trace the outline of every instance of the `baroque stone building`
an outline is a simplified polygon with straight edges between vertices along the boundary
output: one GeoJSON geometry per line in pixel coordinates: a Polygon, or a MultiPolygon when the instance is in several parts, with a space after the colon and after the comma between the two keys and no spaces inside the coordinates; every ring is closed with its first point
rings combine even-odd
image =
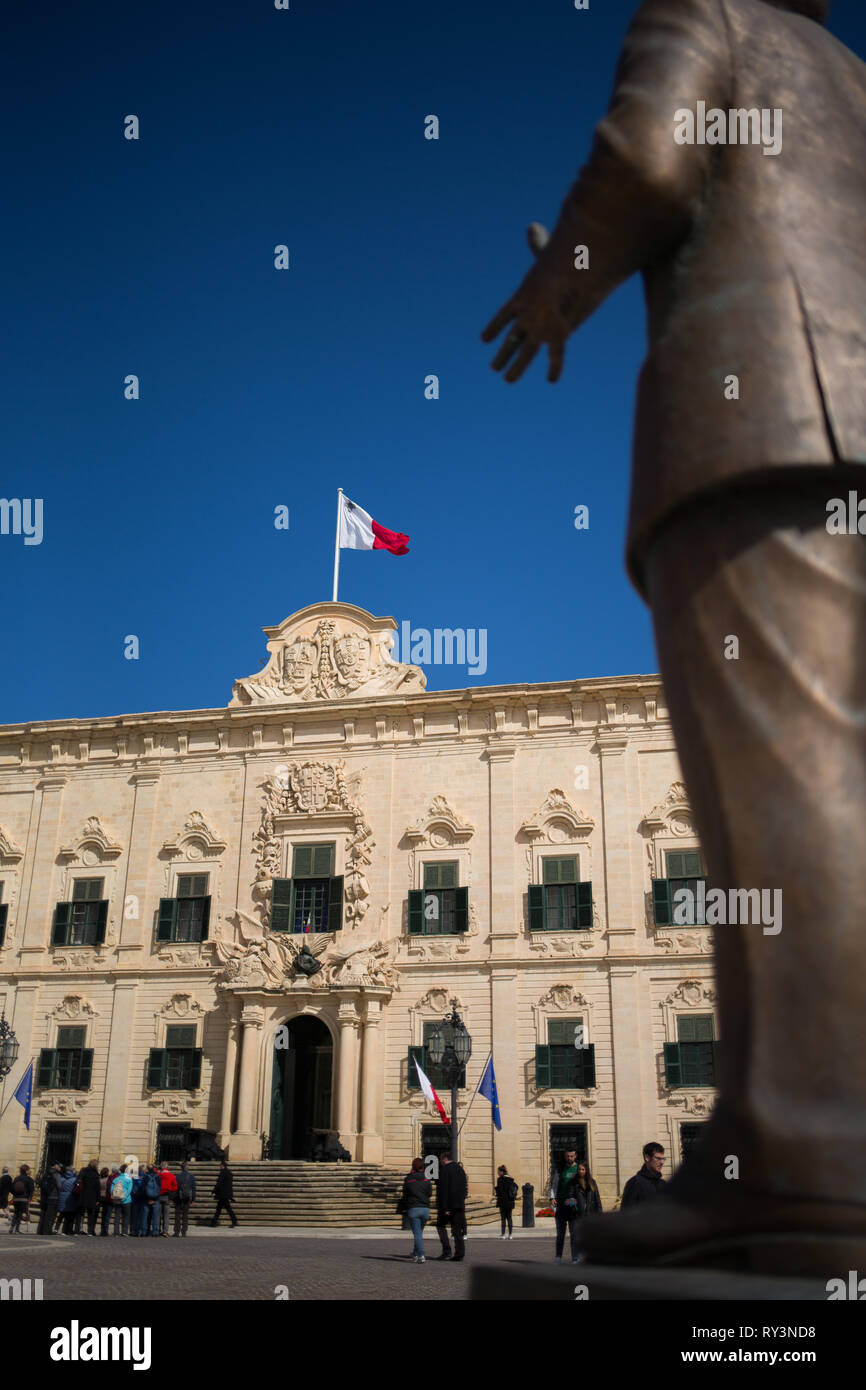
{"type": "Polygon", "coordinates": [[[461,1134],[461,1154],[476,1195],[492,1184],[499,1162],[521,1181],[545,1184],[552,1153],[572,1143],[586,1154],[609,1206],[639,1163],[643,1142],[658,1138],[675,1164],[712,1106],[715,1026],[709,931],[670,923],[671,889],[703,873],[658,677],[638,676],[429,692],[420,668],[391,660],[393,622],[344,603],[320,603],[266,630],[270,658],[260,674],[236,682],[227,708],[0,727],[0,1000],[21,1044],[20,1060],[6,1083],[5,1102],[30,1056],[36,1065],[30,1132],[16,1103],[0,1121],[0,1160],[9,1162],[168,1154],[184,1128],[213,1132],[236,1159],[306,1157],[324,1132],[335,1129],[354,1158],[396,1168],[442,1144],[446,1131],[417,1086],[416,1056],[448,1105],[448,1093],[426,1048],[432,1028],[455,1000],[474,1042],[457,1108],[462,1121],[491,1048],[503,1123],[496,1132],[487,1100],[475,1099],[461,1134]]]}

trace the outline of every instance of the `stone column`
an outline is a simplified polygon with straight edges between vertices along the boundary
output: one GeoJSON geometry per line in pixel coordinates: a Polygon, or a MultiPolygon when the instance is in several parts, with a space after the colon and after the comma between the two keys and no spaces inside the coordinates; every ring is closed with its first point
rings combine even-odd
{"type": "Polygon", "coordinates": [[[33,963],[27,957],[45,952],[50,944],[54,906],[57,900],[58,884],[57,856],[63,794],[68,778],[58,775],[51,775],[42,779],[37,785],[41,795],[35,840],[27,885],[27,902],[21,904],[22,915],[26,910],[26,920],[22,939],[20,934],[22,965],[25,969],[33,963]]]}
{"type": "MultiPolygon", "coordinates": [[[[40,984],[27,982],[7,991],[5,1008],[6,1018],[13,1028],[19,1043],[19,1051],[15,1066],[0,1087],[0,1093],[5,1111],[0,1122],[0,1165],[6,1164],[14,1177],[21,1162],[29,1163],[34,1176],[39,1156],[38,1148],[44,1133],[44,1124],[39,1123],[44,1112],[37,1108],[36,1076],[34,1067],[34,1085],[31,1109],[31,1126],[29,1132],[24,1125],[24,1108],[16,1101],[9,1102],[25,1071],[30,1057],[34,1055],[33,1043],[37,1002],[40,991],[40,984]]],[[[77,1144],[80,1149],[81,1127],[80,1120],[76,1132],[77,1144]]]]}
{"type": "Polygon", "coordinates": [[[261,1140],[256,1128],[255,1100],[258,1080],[257,1071],[260,1037],[265,1018],[264,1009],[256,1005],[246,1005],[241,1015],[242,1030],[240,1072],[238,1094],[237,1129],[231,1136],[230,1155],[233,1160],[255,1160],[261,1156],[261,1140]]]}
{"type": "Polygon", "coordinates": [[[354,1000],[340,1003],[338,1018],[340,1028],[336,1101],[336,1120],[340,1141],[352,1154],[353,1158],[357,1157],[355,1151],[358,1134],[356,1121],[357,1115],[357,1085],[359,1030],[360,1022],[354,1000]]]}
{"type": "MultiPolygon", "coordinates": [[[[624,962],[610,964],[611,1029],[613,1072],[615,1079],[615,1111],[617,1166],[617,1188],[620,1193],[626,1181],[642,1166],[642,1144],[659,1138],[659,1129],[654,1068],[655,1059],[647,981],[643,978],[641,965],[624,962]]],[[[667,1148],[666,1135],[659,1140],[667,1148]]]]}
{"type": "MultiPolygon", "coordinates": [[[[638,929],[644,925],[635,916],[635,904],[638,899],[633,891],[631,872],[631,847],[635,838],[633,825],[629,823],[629,803],[625,754],[629,736],[624,731],[602,725],[595,733],[599,755],[602,800],[605,904],[610,955],[632,954],[635,950],[638,929]]],[[[594,874],[601,872],[597,860],[594,874]]]]}
{"type": "MultiPolygon", "coordinates": [[[[535,1180],[533,1175],[526,1173],[520,1145],[520,1127],[516,1119],[525,1113],[525,1102],[520,1092],[521,1078],[526,1059],[525,1042],[522,1051],[518,1025],[518,970],[513,966],[506,967],[491,964],[491,1003],[493,1050],[498,1097],[502,1115],[515,1117],[498,1132],[489,1121],[490,1105],[485,1100],[472,1108],[474,1114],[480,1107],[493,1137],[493,1160],[491,1177],[495,1183],[496,1168],[504,1163],[511,1174],[520,1174],[523,1169],[522,1181],[535,1180]]],[[[486,1055],[487,1047],[478,1046],[478,1053],[486,1055]]]]}
{"type": "Polygon", "coordinates": [[[519,935],[515,873],[515,746],[494,744],[487,751],[489,773],[490,912],[490,943],[491,957],[513,959],[519,935]]]}
{"type": "Polygon", "coordinates": [[[139,953],[142,945],[150,946],[153,918],[149,879],[153,863],[152,840],[160,773],[156,770],[133,773],[130,779],[134,789],[134,800],[130,831],[126,878],[121,906],[118,954],[120,959],[128,961],[130,956],[139,953]],[[126,902],[130,896],[138,900],[130,906],[136,915],[126,916],[126,902]]]}
{"type": "MultiPolygon", "coordinates": [[[[130,1058],[135,1022],[135,995],[140,981],[117,978],[113,989],[111,1028],[109,1038],[99,1151],[106,1161],[123,1161],[129,1145],[126,1122],[127,1100],[131,1081],[134,1093],[140,1094],[140,1088],[146,1079],[142,1074],[130,1078],[130,1058]]],[[[140,1161],[146,1161],[143,1154],[140,1161]]]]}
{"type": "Polygon", "coordinates": [[[225,1061],[222,1088],[220,1129],[217,1141],[220,1147],[227,1147],[231,1136],[231,1124],[233,1109],[238,1046],[238,1036],[240,1032],[240,1026],[233,1000],[229,1001],[225,1061]]]}
{"type": "Polygon", "coordinates": [[[384,1097],[380,1097],[379,1040],[381,1013],[381,1001],[368,998],[363,1030],[361,1085],[361,1133],[358,1140],[357,1158],[361,1161],[382,1164],[384,1157],[384,1141],[379,1119],[383,1106],[384,1097]]]}

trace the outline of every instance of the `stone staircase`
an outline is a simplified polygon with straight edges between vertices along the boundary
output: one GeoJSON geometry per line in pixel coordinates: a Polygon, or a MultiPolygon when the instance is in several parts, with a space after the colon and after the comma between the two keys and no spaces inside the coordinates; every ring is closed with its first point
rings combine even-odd
{"type": "MultiPolygon", "coordinates": [[[[315,1163],[299,1161],[231,1162],[235,1195],[232,1204],[239,1221],[245,1225],[349,1228],[390,1227],[398,1231],[402,1224],[395,1208],[405,1175],[402,1170],[386,1169],[370,1163],[315,1163]]],[[[211,1220],[215,1206],[211,1195],[219,1170],[218,1162],[190,1162],[188,1170],[196,1176],[197,1198],[192,1214],[193,1224],[203,1225],[211,1220]]],[[[467,1204],[468,1225],[497,1221],[498,1211],[490,1199],[470,1198],[467,1204]]],[[[228,1224],[225,1213],[221,1214],[221,1224],[228,1224]]]]}

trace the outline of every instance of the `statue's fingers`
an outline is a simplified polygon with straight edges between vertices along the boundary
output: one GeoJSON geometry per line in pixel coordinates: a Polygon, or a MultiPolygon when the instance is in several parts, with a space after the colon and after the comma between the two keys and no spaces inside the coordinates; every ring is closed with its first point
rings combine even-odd
{"type": "Polygon", "coordinates": [[[546,228],[540,223],[534,222],[527,228],[527,241],[530,249],[534,256],[538,256],[543,251],[550,239],[550,235],[546,228]]]}
{"type": "Polygon", "coordinates": [[[493,370],[499,371],[506,366],[512,357],[522,348],[525,338],[523,331],[514,327],[506,337],[498,352],[491,363],[493,370]]]}
{"type": "Polygon", "coordinates": [[[516,317],[516,308],[513,300],[509,300],[505,305],[503,305],[481,334],[482,341],[489,342],[496,338],[507,324],[516,317]]]}
{"type": "Polygon", "coordinates": [[[531,341],[527,341],[512,365],[505,374],[505,381],[511,383],[516,382],[522,376],[537,354],[540,344],[531,341]]]}
{"type": "Polygon", "coordinates": [[[548,382],[555,383],[560,379],[564,364],[564,342],[558,341],[554,341],[549,344],[549,363],[547,377],[548,382]]]}

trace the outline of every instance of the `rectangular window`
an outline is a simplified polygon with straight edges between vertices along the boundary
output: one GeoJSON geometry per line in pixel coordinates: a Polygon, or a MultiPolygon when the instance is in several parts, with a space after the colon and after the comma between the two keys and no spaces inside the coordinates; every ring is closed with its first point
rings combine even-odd
{"type": "Polygon", "coordinates": [[[73,884],[71,901],[56,903],[52,933],[52,946],[89,946],[101,944],[105,939],[108,903],[103,897],[104,878],[76,879],[73,884]]]}
{"type": "MultiPolygon", "coordinates": [[[[450,1091],[451,1084],[450,1075],[447,1079],[441,1064],[435,1064],[430,1057],[429,1045],[432,1035],[438,1024],[434,1021],[424,1023],[423,1028],[424,1042],[422,1046],[413,1046],[409,1047],[408,1070],[408,1089],[413,1090],[421,1089],[414,1063],[416,1058],[436,1091],[441,1095],[441,1091],[450,1091]]],[[[458,1076],[458,1088],[463,1089],[466,1085],[466,1075],[464,1067],[458,1076]]]]}
{"type": "Polygon", "coordinates": [[[176,896],[172,898],[160,899],[157,932],[157,942],[200,942],[207,939],[208,935],[211,898],[209,894],[209,874],[180,874],[177,879],[176,896]]]}
{"type": "Polygon", "coordinates": [[[86,1026],[67,1026],[58,1028],[56,1046],[52,1049],[44,1049],[40,1052],[37,1069],[37,1086],[49,1089],[89,1089],[91,1082],[93,1050],[85,1047],[86,1026]]]}
{"type": "Polygon", "coordinates": [[[653,880],[653,906],[655,923],[665,925],[705,925],[705,910],[698,900],[698,884],[706,884],[705,870],[701,851],[697,850],[665,852],[665,878],[653,880]],[[694,922],[679,921],[683,916],[689,899],[676,901],[675,894],[685,888],[692,894],[691,902],[694,908],[694,922]]]}
{"type": "Polygon", "coordinates": [[[577,856],[557,857],[550,856],[541,859],[542,883],[529,885],[529,925],[531,931],[569,931],[591,929],[593,922],[592,883],[579,881],[577,856]]]}
{"type": "Polygon", "coordinates": [[[714,1020],[712,1015],[680,1015],[677,1019],[677,1043],[665,1043],[664,1050],[666,1084],[672,1088],[695,1087],[711,1087],[715,1085],[716,1062],[716,1042],[714,1038],[714,1020]]]}
{"type": "Polygon", "coordinates": [[[174,1025],[166,1027],[165,1047],[150,1050],[147,1085],[151,1089],[168,1089],[173,1090],[197,1088],[200,1084],[202,1049],[196,1047],[196,1025],[174,1025]]]}
{"type": "Polygon", "coordinates": [[[580,1089],[590,1084],[585,1080],[587,1047],[582,1040],[583,1018],[548,1019],[549,1086],[553,1089],[580,1089]],[[576,1047],[576,1041],[580,1041],[581,1045],[576,1047]]]}
{"type": "Polygon", "coordinates": [[[695,1123],[680,1123],[681,1160],[685,1162],[693,1148],[699,1141],[701,1130],[705,1127],[703,1122],[695,1123]]]}
{"type": "Polygon", "coordinates": [[[272,931],[291,931],[297,933],[330,932],[342,929],[343,875],[334,875],[335,857],[335,843],[326,843],[294,846],[292,860],[292,879],[273,879],[270,926],[272,931]]]}
{"type": "Polygon", "coordinates": [[[459,866],[456,860],[423,865],[423,889],[410,891],[408,897],[408,929],[410,934],[439,935],[452,935],[464,933],[468,928],[468,888],[459,886],[459,866]]]}
{"type": "Polygon", "coordinates": [[[5,945],[5,937],[7,924],[8,910],[8,903],[3,903],[3,895],[4,885],[2,880],[0,880],[0,949],[5,945]]]}

